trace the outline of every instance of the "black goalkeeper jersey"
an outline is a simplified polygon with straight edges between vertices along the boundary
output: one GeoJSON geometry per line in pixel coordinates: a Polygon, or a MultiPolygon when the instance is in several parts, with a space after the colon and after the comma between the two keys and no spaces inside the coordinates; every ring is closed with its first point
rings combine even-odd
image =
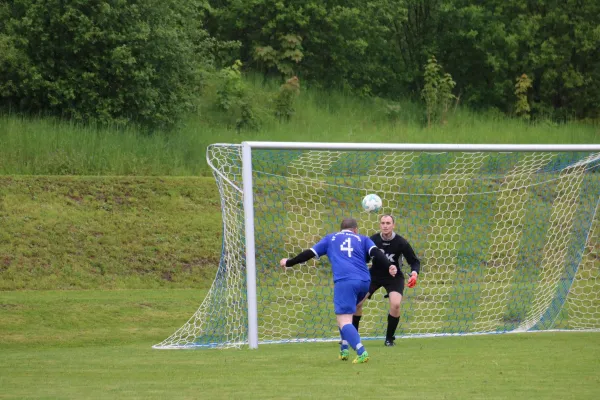
{"type": "MultiPolygon", "coordinates": [[[[420,262],[411,246],[407,240],[394,232],[390,240],[384,240],[381,235],[381,233],[376,233],[370,237],[378,248],[383,252],[391,263],[401,269],[403,262],[403,256],[411,268],[411,272],[415,270],[418,274],[420,270],[420,262]]],[[[385,277],[389,277],[389,270],[379,265],[373,260],[373,265],[371,269],[371,274],[375,276],[385,277]]]]}

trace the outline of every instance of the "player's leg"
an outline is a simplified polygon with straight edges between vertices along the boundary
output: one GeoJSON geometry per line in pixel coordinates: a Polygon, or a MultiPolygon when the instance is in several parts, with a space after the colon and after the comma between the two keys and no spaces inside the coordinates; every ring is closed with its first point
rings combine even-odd
{"type": "Polygon", "coordinates": [[[400,306],[402,299],[402,295],[395,291],[389,292],[389,298],[390,308],[388,316],[388,323],[386,333],[385,346],[394,346],[395,334],[397,327],[399,323],[400,311],[400,306]]]}
{"type": "Polygon", "coordinates": [[[343,361],[347,361],[349,358],[349,345],[348,341],[343,338],[343,335],[342,330],[339,326],[339,321],[338,323],[338,329],[340,333],[340,340],[339,342],[340,346],[340,350],[339,359],[343,361]]]}
{"type": "MultiPolygon", "coordinates": [[[[338,315],[338,311],[342,310],[343,308],[342,304],[343,300],[343,287],[346,285],[342,282],[334,284],[334,307],[336,315],[339,330],[340,334],[340,349],[339,360],[345,361],[349,359],[349,342],[344,337],[342,329],[343,325],[346,321],[345,315],[338,315]]],[[[350,321],[353,319],[350,317],[350,321]]]]}
{"type": "Polygon", "coordinates": [[[357,330],[358,331],[363,312],[362,306],[362,302],[360,305],[357,305],[356,311],[353,315],[352,322],[353,325],[357,330]]]}
{"type": "MultiPolygon", "coordinates": [[[[354,363],[360,363],[367,362],[369,356],[361,342],[360,335],[352,323],[353,314],[356,310],[356,305],[365,299],[368,289],[369,282],[353,280],[348,280],[334,283],[334,307],[336,316],[342,339],[342,343],[346,342],[356,351],[358,356],[354,363]]],[[[339,356],[342,358],[342,351],[339,356]]]]}
{"type": "Polygon", "coordinates": [[[404,278],[402,274],[401,274],[388,283],[385,287],[388,295],[389,301],[388,325],[387,326],[385,344],[387,346],[395,346],[395,333],[399,322],[401,301],[402,301],[404,285],[404,278]]]}
{"type": "Polygon", "coordinates": [[[366,300],[371,298],[374,293],[381,287],[380,283],[372,280],[365,298],[357,305],[356,310],[353,316],[352,323],[358,331],[363,312],[363,305],[366,300]]]}

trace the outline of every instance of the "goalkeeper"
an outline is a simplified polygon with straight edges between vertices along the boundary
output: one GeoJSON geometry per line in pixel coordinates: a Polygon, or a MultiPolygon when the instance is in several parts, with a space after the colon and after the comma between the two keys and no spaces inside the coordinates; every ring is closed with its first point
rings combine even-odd
{"type": "MultiPolygon", "coordinates": [[[[405,283],[405,277],[401,270],[403,255],[412,270],[407,283],[408,288],[413,288],[416,284],[420,267],[420,262],[408,241],[394,231],[395,221],[393,216],[388,214],[380,216],[380,231],[370,237],[377,246],[385,255],[391,264],[397,268],[397,272],[394,276],[388,264],[382,264],[375,258],[370,269],[371,281],[368,297],[369,299],[381,286],[386,290],[389,301],[389,313],[387,318],[388,322],[385,342],[385,346],[394,346],[395,334],[399,321],[400,309],[405,283]]],[[[353,324],[358,331],[359,324],[362,314],[362,302],[353,316],[353,324]]]]}

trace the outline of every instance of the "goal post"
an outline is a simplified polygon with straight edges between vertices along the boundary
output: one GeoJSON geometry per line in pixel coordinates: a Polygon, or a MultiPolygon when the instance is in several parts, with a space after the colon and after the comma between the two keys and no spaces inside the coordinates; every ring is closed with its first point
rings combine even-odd
{"type": "Polygon", "coordinates": [[[255,244],[254,215],[254,208],[252,158],[252,146],[247,142],[242,143],[242,159],[244,220],[245,232],[246,258],[247,299],[248,301],[248,343],[250,348],[258,348],[258,325],[256,289],[256,267],[255,244]]]}
{"type": "MultiPolygon", "coordinates": [[[[367,193],[377,193],[384,201],[382,212],[396,217],[396,232],[410,241],[421,261],[421,277],[415,289],[405,289],[397,335],[404,337],[503,333],[554,330],[600,330],[600,145],[392,144],[277,142],[244,142],[240,144],[212,144],[207,149],[207,159],[218,185],[223,219],[223,247],[215,280],[202,304],[187,323],[154,348],[256,347],[264,343],[339,341],[332,303],[332,277],[326,257],[284,271],[277,265],[280,258],[291,256],[312,246],[325,234],[338,230],[342,217],[353,217],[359,221],[359,232],[370,235],[378,231],[378,215],[361,211],[360,200],[367,193]]],[[[365,304],[360,335],[365,339],[381,338],[385,333],[388,303],[379,292],[365,304]]]]}

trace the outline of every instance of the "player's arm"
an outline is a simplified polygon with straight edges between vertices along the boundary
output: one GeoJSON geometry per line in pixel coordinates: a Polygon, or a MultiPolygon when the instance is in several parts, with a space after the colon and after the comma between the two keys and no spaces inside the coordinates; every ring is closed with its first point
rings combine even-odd
{"type": "Polygon", "coordinates": [[[303,263],[317,256],[313,249],[307,249],[302,252],[294,257],[289,259],[285,258],[281,259],[280,263],[281,267],[291,267],[295,265],[303,263]]]}
{"type": "MultiPolygon", "coordinates": [[[[381,249],[381,241],[379,233],[376,233],[369,237],[375,246],[379,248],[379,252],[383,254],[386,262],[382,262],[382,258],[379,258],[379,261],[373,259],[372,264],[372,268],[379,269],[383,270],[383,271],[387,270],[394,278],[399,270],[397,266],[393,263],[391,263],[385,254],[384,250],[381,249]]],[[[371,258],[369,253],[369,258],[371,258]]]]}
{"type": "Polygon", "coordinates": [[[369,249],[369,256],[373,259],[373,263],[374,267],[377,266],[377,268],[383,268],[390,271],[391,276],[395,276],[397,272],[397,268],[392,264],[390,262],[383,252],[374,245],[369,249]],[[391,270],[390,267],[394,267],[391,270]]]}
{"type": "Polygon", "coordinates": [[[315,257],[319,257],[327,253],[327,250],[329,242],[329,234],[316,244],[313,248],[305,250],[296,256],[290,259],[284,258],[280,260],[280,266],[283,268],[291,267],[298,264],[303,263],[315,257]]]}
{"type": "Polygon", "coordinates": [[[411,273],[414,272],[418,274],[420,271],[420,261],[416,256],[414,251],[408,242],[403,253],[406,260],[409,265],[410,265],[411,269],[411,273]]]}

